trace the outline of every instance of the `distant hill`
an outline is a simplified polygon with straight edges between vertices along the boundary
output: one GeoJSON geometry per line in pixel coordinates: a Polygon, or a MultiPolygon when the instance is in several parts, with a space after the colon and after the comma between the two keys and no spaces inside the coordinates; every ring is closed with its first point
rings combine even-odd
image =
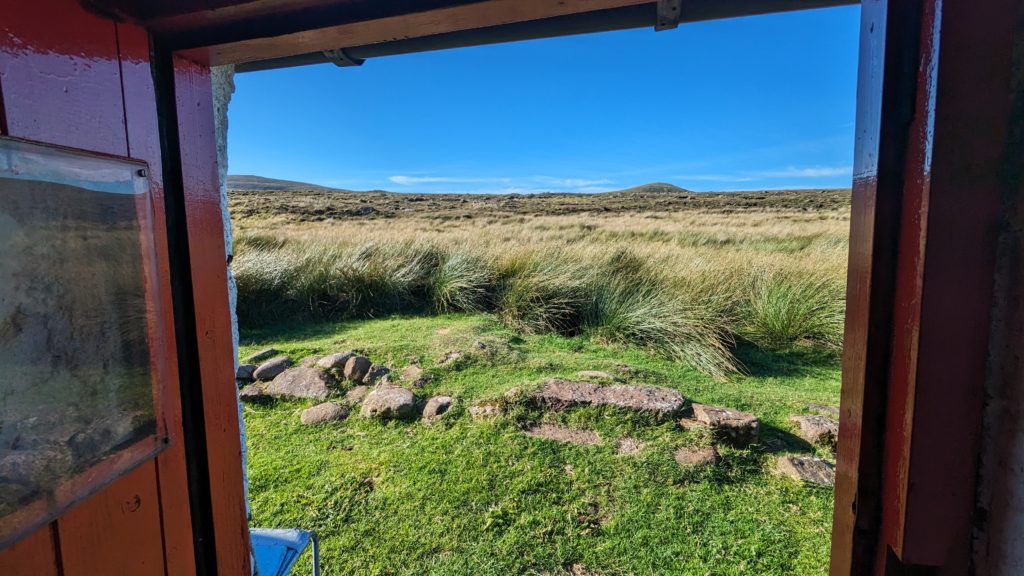
{"type": "Polygon", "coordinates": [[[275,191],[348,191],[335,188],[327,187],[309,183],[285,180],[264,177],[251,175],[229,175],[227,178],[227,185],[230,190],[275,191]]]}
{"type": "Polygon", "coordinates": [[[638,186],[613,192],[612,193],[627,195],[630,194],[692,194],[696,193],[669,183],[659,183],[651,183],[638,186]]]}

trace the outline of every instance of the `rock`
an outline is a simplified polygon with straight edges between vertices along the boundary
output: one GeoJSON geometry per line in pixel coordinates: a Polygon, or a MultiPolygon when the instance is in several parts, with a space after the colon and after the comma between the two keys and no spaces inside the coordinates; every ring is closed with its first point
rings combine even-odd
{"type": "Polygon", "coordinates": [[[240,364],[236,370],[236,381],[246,382],[247,383],[255,380],[255,372],[258,366],[254,364],[240,364]]]}
{"type": "Polygon", "coordinates": [[[417,365],[413,364],[405,367],[402,371],[401,376],[403,380],[409,381],[413,381],[419,378],[423,375],[423,369],[417,365]]]}
{"type": "Polygon", "coordinates": [[[432,378],[428,375],[424,375],[412,381],[411,386],[415,389],[419,389],[424,387],[431,382],[432,378]]]}
{"type": "Polygon", "coordinates": [[[590,430],[574,429],[555,424],[541,424],[524,431],[528,436],[548,439],[578,445],[596,445],[601,444],[601,439],[597,432],[590,430]]]}
{"type": "Polygon", "coordinates": [[[776,472],[796,480],[820,486],[835,486],[835,469],[833,464],[819,458],[808,456],[785,455],[779,457],[776,463],[776,472]]]}
{"type": "Polygon", "coordinates": [[[260,350],[249,356],[244,359],[244,363],[249,364],[258,364],[279,354],[279,351],[272,347],[260,350]]]}
{"type": "Polygon", "coordinates": [[[415,413],[416,398],[413,392],[407,388],[393,387],[379,387],[370,392],[363,401],[361,412],[362,417],[393,418],[402,419],[411,417],[415,413]]]}
{"type": "Polygon", "coordinates": [[[455,400],[451,397],[447,396],[436,396],[429,399],[424,407],[422,416],[424,420],[431,420],[439,418],[449,410],[455,400]]]}
{"type": "Polygon", "coordinates": [[[319,369],[298,367],[287,369],[276,377],[267,387],[266,393],[275,397],[286,397],[324,399],[331,393],[329,389],[330,377],[319,369]]]}
{"type": "MultiPolygon", "coordinates": [[[[700,425],[710,428],[713,436],[716,440],[742,447],[757,441],[759,436],[759,421],[757,417],[751,414],[726,408],[694,403],[692,407],[693,421],[700,425]]],[[[686,427],[686,423],[680,422],[686,427]]]]}
{"type": "Polygon", "coordinates": [[[837,407],[813,403],[809,403],[807,406],[808,410],[817,414],[830,417],[834,419],[838,419],[840,414],[839,408],[837,407]]]}
{"type": "Polygon", "coordinates": [[[321,424],[333,421],[343,420],[348,417],[350,411],[346,407],[330,402],[325,402],[309,408],[303,411],[300,417],[301,424],[310,425],[321,424]]]}
{"type": "Polygon", "coordinates": [[[819,415],[806,415],[804,416],[794,416],[790,417],[789,421],[799,426],[798,435],[811,444],[832,448],[836,447],[838,436],[838,422],[825,416],[819,415]]]}
{"type": "Polygon", "coordinates": [[[349,210],[349,214],[356,216],[367,216],[373,214],[378,211],[374,207],[370,206],[364,206],[349,210]]]}
{"type": "Polygon", "coordinates": [[[355,382],[361,382],[369,370],[372,364],[370,360],[363,356],[356,355],[348,359],[345,365],[344,372],[345,379],[355,382]]]}
{"type": "Polygon", "coordinates": [[[616,447],[619,454],[626,455],[636,455],[642,452],[646,444],[642,441],[631,437],[624,437],[617,442],[616,447]]]}
{"type": "Polygon", "coordinates": [[[504,414],[504,409],[500,402],[494,401],[482,401],[469,407],[470,415],[475,419],[479,420],[495,418],[504,414]]]}
{"type": "Polygon", "coordinates": [[[577,377],[587,379],[610,381],[618,381],[619,379],[613,375],[607,372],[591,370],[577,371],[577,377]]]}
{"type": "Polygon", "coordinates": [[[390,370],[385,366],[378,364],[372,364],[367,371],[362,380],[366,384],[373,385],[380,382],[389,374],[390,370]]]}
{"type": "Polygon", "coordinates": [[[680,448],[674,452],[674,458],[678,465],[685,468],[690,468],[713,465],[717,463],[719,455],[715,447],[686,447],[680,448]]]}
{"type": "Polygon", "coordinates": [[[651,413],[660,418],[673,416],[684,408],[686,400],[682,394],[675,390],[667,388],[650,386],[620,385],[601,386],[593,383],[558,379],[550,379],[542,389],[532,395],[533,401],[541,406],[556,410],[576,406],[609,406],[651,413]]]}
{"type": "Polygon", "coordinates": [[[353,388],[346,393],[346,401],[350,403],[355,404],[362,402],[372,389],[369,386],[361,385],[353,388]]]}
{"type": "Polygon", "coordinates": [[[258,403],[265,402],[271,399],[270,395],[266,393],[266,389],[269,384],[265,382],[256,382],[243,387],[239,392],[239,398],[242,402],[251,403],[258,403]]]}
{"type": "Polygon", "coordinates": [[[264,362],[254,371],[254,376],[256,380],[267,382],[271,381],[292,365],[292,361],[290,357],[286,356],[278,356],[264,362]]]}
{"type": "Polygon", "coordinates": [[[311,368],[315,366],[319,358],[315,356],[305,356],[298,364],[298,366],[301,367],[311,368]]]}
{"type": "Polygon", "coordinates": [[[319,359],[316,364],[319,367],[326,370],[344,370],[347,361],[355,355],[351,352],[342,352],[330,354],[319,359]]]}

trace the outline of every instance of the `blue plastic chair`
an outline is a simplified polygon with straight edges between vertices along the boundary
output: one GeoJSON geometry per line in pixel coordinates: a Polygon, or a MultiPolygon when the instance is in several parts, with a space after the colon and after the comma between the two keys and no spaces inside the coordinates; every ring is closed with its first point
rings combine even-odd
{"type": "Polygon", "coordinates": [[[259,576],[287,576],[306,547],[312,544],[313,576],[320,576],[319,559],[319,542],[315,532],[296,529],[250,529],[250,539],[259,576]]]}

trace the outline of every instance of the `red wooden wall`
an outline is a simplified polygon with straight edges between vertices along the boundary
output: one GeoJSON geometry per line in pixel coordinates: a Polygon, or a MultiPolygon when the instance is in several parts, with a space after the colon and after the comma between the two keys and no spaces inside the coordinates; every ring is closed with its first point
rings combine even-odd
{"type": "MultiPolygon", "coordinates": [[[[76,0],[35,0],[4,7],[0,23],[0,134],[69,147],[144,160],[149,162],[165,323],[160,347],[167,352],[164,363],[157,368],[163,387],[169,448],[30,536],[0,554],[0,574],[5,576],[90,575],[188,575],[196,572],[182,420],[181,399],[172,309],[159,123],[148,32],[89,13],[76,0]]],[[[174,62],[188,236],[192,251],[193,277],[174,280],[192,283],[196,308],[204,312],[196,320],[212,501],[217,574],[249,574],[249,564],[230,327],[209,73],[207,69],[177,58],[174,62]]]]}

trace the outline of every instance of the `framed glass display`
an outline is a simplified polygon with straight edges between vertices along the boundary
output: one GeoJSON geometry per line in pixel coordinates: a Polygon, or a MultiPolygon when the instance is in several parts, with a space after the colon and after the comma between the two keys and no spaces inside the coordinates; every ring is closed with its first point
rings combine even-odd
{"type": "Polygon", "coordinates": [[[0,549],[61,514],[67,508],[152,457],[167,444],[161,408],[159,333],[162,327],[149,181],[144,163],[0,137],[0,549]]]}

